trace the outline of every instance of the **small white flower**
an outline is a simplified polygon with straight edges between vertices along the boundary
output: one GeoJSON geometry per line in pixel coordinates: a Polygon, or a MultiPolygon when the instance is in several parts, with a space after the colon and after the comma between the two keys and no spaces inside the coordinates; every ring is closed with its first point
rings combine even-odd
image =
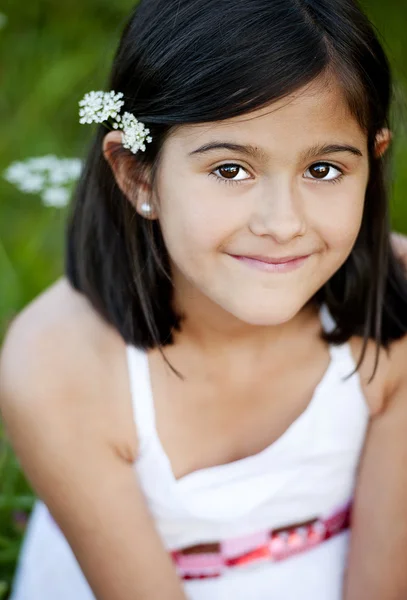
{"type": "Polygon", "coordinates": [[[81,161],[77,159],[66,160],[62,161],[55,165],[53,169],[49,171],[49,183],[53,185],[63,185],[70,182],[75,180],[79,177],[82,167],[81,161]]]}
{"type": "Polygon", "coordinates": [[[136,153],[140,150],[145,151],[145,142],[152,142],[152,137],[147,135],[150,131],[143,123],[137,120],[135,116],[128,112],[125,112],[122,117],[119,113],[124,104],[122,93],[97,91],[93,91],[86,94],[79,104],[81,108],[79,112],[80,120],[80,124],[100,123],[112,119],[112,124],[113,129],[119,129],[123,130],[123,134],[122,139],[124,147],[131,150],[131,152],[136,153]]]}
{"type": "Polygon", "coordinates": [[[152,141],[151,136],[146,135],[151,131],[143,125],[144,124],[137,120],[135,116],[130,113],[125,112],[122,119],[123,131],[123,146],[135,154],[139,150],[145,151],[145,141],[150,142],[152,141]]]}
{"type": "Polygon", "coordinates": [[[93,91],[86,94],[79,104],[81,108],[79,112],[80,120],[80,124],[89,124],[93,122],[97,123],[101,123],[111,118],[116,119],[120,111],[124,104],[123,97],[123,93],[120,92],[116,94],[114,91],[109,92],[93,91]]]}
{"type": "Polygon", "coordinates": [[[82,166],[83,168],[82,161],[79,159],[76,158],[72,159],[65,159],[64,163],[65,167],[65,171],[67,175],[73,181],[77,180],[79,178],[82,171],[82,166]]]}
{"type": "Polygon", "coordinates": [[[4,173],[4,178],[11,183],[15,184],[19,184],[26,177],[29,170],[26,165],[22,162],[15,162],[8,167],[4,173]]]}
{"type": "Polygon", "coordinates": [[[29,169],[33,171],[51,171],[59,166],[61,159],[59,159],[53,155],[46,155],[41,157],[34,157],[26,160],[26,164],[29,169]]]}
{"type": "Polygon", "coordinates": [[[61,187],[50,187],[45,189],[41,196],[44,205],[56,207],[60,208],[65,206],[68,204],[70,196],[69,190],[65,188],[61,187]]]}
{"type": "Polygon", "coordinates": [[[63,185],[68,182],[70,178],[67,175],[66,171],[62,168],[57,168],[54,170],[49,172],[49,183],[52,185],[63,185]]]}
{"type": "Polygon", "coordinates": [[[21,191],[28,193],[37,193],[41,192],[44,186],[45,182],[45,177],[39,174],[30,173],[23,179],[22,179],[19,185],[21,191]]]}
{"type": "Polygon", "coordinates": [[[52,155],[46,155],[46,156],[30,158],[23,162],[15,162],[10,165],[4,173],[5,179],[16,186],[22,192],[34,194],[41,194],[44,205],[59,207],[65,206],[69,200],[71,185],[79,178],[82,168],[82,162],[78,159],[61,159],[52,155]]]}

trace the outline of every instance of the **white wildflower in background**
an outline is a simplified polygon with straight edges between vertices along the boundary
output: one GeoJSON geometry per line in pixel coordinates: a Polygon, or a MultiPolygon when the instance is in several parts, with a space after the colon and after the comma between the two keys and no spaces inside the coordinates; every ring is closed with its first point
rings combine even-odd
{"type": "Polygon", "coordinates": [[[52,155],[45,155],[47,156],[28,158],[27,160],[13,163],[8,167],[4,173],[4,178],[8,181],[13,184],[21,191],[26,193],[41,194],[42,203],[46,206],[51,206],[60,208],[68,204],[70,196],[70,189],[73,183],[79,178],[82,168],[82,162],[78,159],[62,159],[52,155]]]}
{"type": "Polygon", "coordinates": [[[58,207],[62,207],[66,206],[69,201],[70,196],[70,192],[66,188],[60,187],[50,187],[45,189],[42,195],[42,200],[45,206],[49,206],[58,207]]]}
{"type": "Polygon", "coordinates": [[[79,104],[80,108],[79,113],[81,124],[102,123],[111,119],[112,121],[111,125],[113,129],[120,129],[124,131],[122,136],[123,146],[135,154],[140,150],[145,151],[145,142],[151,142],[153,137],[149,136],[150,130],[131,113],[125,112],[122,117],[119,113],[124,104],[123,97],[123,93],[97,91],[93,91],[86,94],[79,104]]]}

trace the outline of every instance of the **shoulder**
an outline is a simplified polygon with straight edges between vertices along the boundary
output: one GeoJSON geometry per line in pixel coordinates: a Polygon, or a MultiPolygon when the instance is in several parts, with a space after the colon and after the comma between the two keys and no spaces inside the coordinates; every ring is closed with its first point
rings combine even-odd
{"type": "Polygon", "coordinates": [[[399,396],[401,389],[403,392],[405,405],[407,410],[407,333],[403,337],[391,343],[389,350],[389,366],[387,375],[386,400],[399,396]]]}
{"type": "MultiPolygon", "coordinates": [[[[386,384],[384,393],[383,410],[389,404],[404,402],[406,414],[407,411],[407,332],[402,337],[394,341],[389,344],[389,350],[386,357],[386,384]]],[[[391,239],[394,251],[399,258],[407,270],[407,237],[403,234],[392,232],[391,239]]]]}
{"type": "MultiPolygon", "coordinates": [[[[391,373],[392,359],[390,353],[386,351],[383,347],[380,347],[377,365],[376,364],[376,342],[369,338],[366,348],[364,357],[358,369],[357,374],[363,394],[366,400],[370,415],[373,417],[381,412],[391,383],[391,373]]],[[[350,350],[356,367],[362,355],[364,341],[362,337],[357,336],[353,336],[349,341],[350,350]]]]}
{"type": "MultiPolygon", "coordinates": [[[[360,366],[358,371],[361,388],[366,399],[371,416],[374,417],[382,413],[386,407],[388,399],[394,394],[396,388],[400,386],[405,378],[407,386],[407,334],[401,338],[389,344],[388,352],[382,347],[380,347],[376,372],[372,380],[371,379],[375,368],[376,358],[376,345],[375,341],[370,339],[367,344],[365,356],[360,366]]],[[[357,364],[361,356],[363,345],[363,338],[354,336],[350,339],[350,347],[355,364],[357,364]]],[[[406,410],[407,408],[407,394],[406,396],[406,410]]]]}
{"type": "Polygon", "coordinates": [[[130,458],[135,450],[134,430],[128,425],[133,422],[128,413],[130,404],[124,341],[115,330],[100,317],[84,296],[74,290],[66,279],[60,279],[34,300],[13,320],[6,335],[0,357],[0,408],[7,428],[12,430],[12,435],[22,429],[26,419],[30,420],[35,414],[38,424],[42,420],[49,426],[64,427],[64,423],[76,424],[89,423],[89,427],[98,427],[107,440],[115,444],[130,458]]]}

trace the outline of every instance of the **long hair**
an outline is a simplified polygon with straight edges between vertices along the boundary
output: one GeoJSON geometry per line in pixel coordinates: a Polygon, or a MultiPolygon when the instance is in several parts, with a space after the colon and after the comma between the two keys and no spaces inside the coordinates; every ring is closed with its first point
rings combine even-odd
{"type": "MultiPolygon", "coordinates": [[[[380,348],[401,337],[407,330],[407,278],[401,262],[394,253],[390,244],[389,189],[390,151],[378,159],[374,153],[375,136],[382,127],[390,128],[389,113],[392,97],[392,85],[390,65],[373,26],[355,0],[236,0],[231,3],[225,0],[142,0],[129,17],[117,50],[107,88],[124,93],[125,110],[135,114],[150,130],[153,139],[142,156],[130,157],[135,192],[144,172],[149,169],[153,189],[163,143],[174,127],[186,124],[221,121],[259,109],[294,92],[323,74],[331,74],[339,81],[351,113],[367,136],[370,172],[361,227],[352,251],[344,264],[311,299],[319,305],[325,302],[336,323],[335,330],[321,335],[328,343],[343,344],[353,335],[364,336],[364,343],[358,369],[363,359],[369,337],[377,341],[375,373],[380,348]]],[[[168,255],[158,222],[141,218],[121,191],[102,152],[102,143],[106,130],[101,124],[90,147],[84,169],[76,190],[67,229],[66,274],[73,287],[86,295],[101,315],[118,330],[126,342],[145,349],[173,344],[173,331],[181,329],[181,320],[172,306],[173,289],[168,255]]]]}

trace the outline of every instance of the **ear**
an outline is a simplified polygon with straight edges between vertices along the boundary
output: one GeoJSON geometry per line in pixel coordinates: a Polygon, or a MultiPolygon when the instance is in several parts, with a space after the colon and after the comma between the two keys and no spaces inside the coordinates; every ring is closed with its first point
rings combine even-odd
{"type": "Polygon", "coordinates": [[[157,219],[157,214],[153,202],[151,186],[145,174],[143,179],[135,178],[134,173],[134,165],[137,158],[122,147],[122,131],[111,131],[104,137],[103,144],[103,152],[104,156],[111,168],[117,183],[123,193],[131,203],[139,214],[148,219],[157,219]],[[145,207],[151,207],[151,210],[146,212],[145,207]]]}
{"type": "Polygon", "coordinates": [[[392,138],[392,132],[387,128],[382,128],[376,136],[375,149],[375,156],[378,158],[383,155],[386,151],[389,145],[392,138]]]}

